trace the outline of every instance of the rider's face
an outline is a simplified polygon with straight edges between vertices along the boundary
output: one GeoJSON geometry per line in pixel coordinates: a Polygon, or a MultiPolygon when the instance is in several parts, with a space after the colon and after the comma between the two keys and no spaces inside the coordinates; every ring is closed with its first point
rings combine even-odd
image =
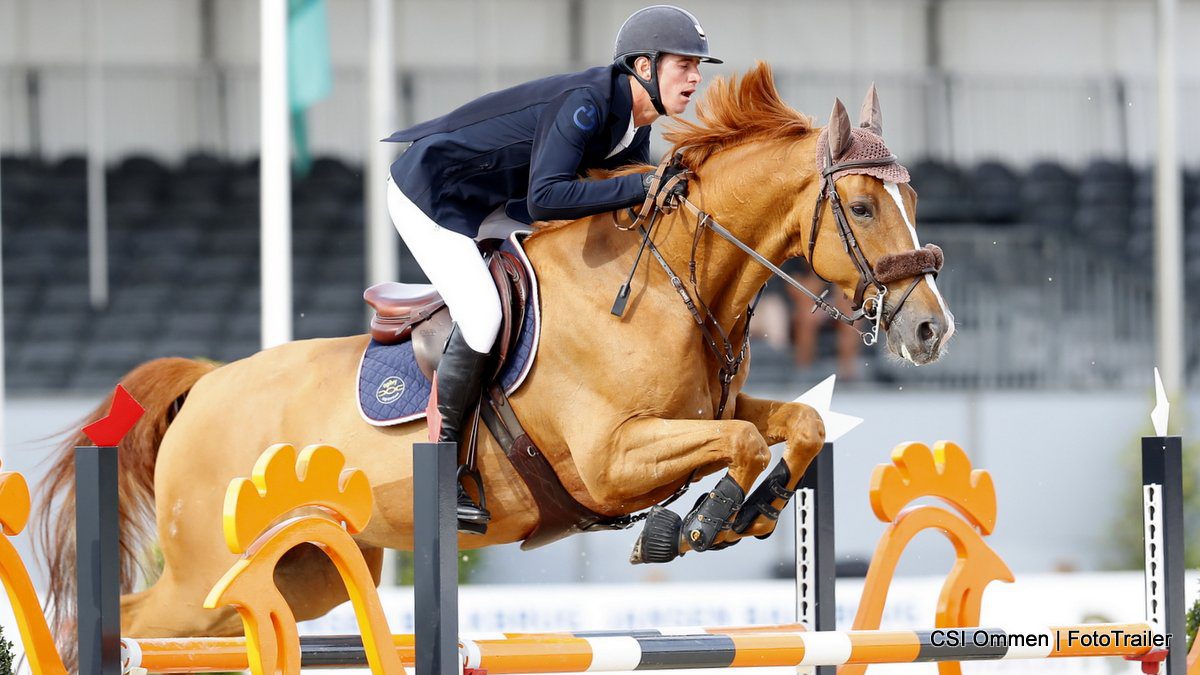
{"type": "Polygon", "coordinates": [[[695,57],[688,57],[671,54],[663,54],[659,60],[659,87],[662,104],[669,115],[679,115],[685,111],[702,79],[699,70],[699,59],[695,57]]]}

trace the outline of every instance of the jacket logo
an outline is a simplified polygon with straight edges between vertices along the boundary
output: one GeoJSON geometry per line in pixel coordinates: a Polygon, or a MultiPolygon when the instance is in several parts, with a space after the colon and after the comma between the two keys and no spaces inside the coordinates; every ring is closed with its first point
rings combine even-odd
{"type": "Polygon", "coordinates": [[[389,404],[397,400],[404,392],[406,388],[404,380],[397,376],[393,376],[385,379],[379,386],[375,394],[377,400],[383,404],[389,404]]]}
{"type": "Polygon", "coordinates": [[[596,106],[592,105],[585,105],[578,108],[574,111],[573,118],[574,124],[583,131],[590,131],[596,127],[597,123],[596,119],[597,115],[596,106]]]}

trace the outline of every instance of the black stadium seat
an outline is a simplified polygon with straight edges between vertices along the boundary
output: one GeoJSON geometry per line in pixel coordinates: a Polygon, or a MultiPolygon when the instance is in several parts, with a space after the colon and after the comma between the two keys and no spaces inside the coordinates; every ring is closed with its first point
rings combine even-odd
{"type": "Polygon", "coordinates": [[[1133,169],[1126,163],[1108,159],[1093,159],[1086,164],[1080,175],[1081,181],[1099,182],[1132,185],[1134,178],[1133,169]]]}
{"type": "Polygon", "coordinates": [[[1015,223],[1020,217],[1020,180],[1010,167],[998,162],[984,162],[974,167],[968,175],[974,202],[974,219],[986,223],[1015,223]]]}
{"type": "Polygon", "coordinates": [[[912,187],[919,193],[918,217],[923,223],[950,222],[965,222],[971,219],[971,187],[957,168],[935,160],[919,160],[909,166],[912,187]]]}
{"type": "Polygon", "coordinates": [[[1107,206],[1128,209],[1132,206],[1134,189],[1134,176],[1132,170],[1128,165],[1108,160],[1094,160],[1086,165],[1080,176],[1078,201],[1081,206],[1107,206]]]}
{"type": "Polygon", "coordinates": [[[60,202],[83,207],[86,201],[86,189],[87,163],[85,158],[80,155],[70,155],[55,163],[49,172],[48,180],[53,187],[53,193],[60,202]]]}
{"type": "Polygon", "coordinates": [[[1135,208],[1131,220],[1131,229],[1128,245],[1130,254],[1140,263],[1147,265],[1151,263],[1153,256],[1154,233],[1153,229],[1154,221],[1154,215],[1153,208],[1149,205],[1142,205],[1135,208]]]}
{"type": "Polygon", "coordinates": [[[180,173],[195,175],[215,175],[224,176],[228,174],[231,168],[226,162],[211,153],[201,151],[190,153],[186,156],[179,167],[180,173]]]}
{"type": "Polygon", "coordinates": [[[1126,255],[1130,233],[1130,210],[1116,207],[1088,205],[1081,206],[1077,212],[1075,223],[1075,229],[1081,240],[1097,250],[1116,255],[1126,255]]]}
{"type": "Polygon", "coordinates": [[[1069,170],[1060,164],[1050,161],[1041,161],[1032,165],[1028,172],[1024,175],[1021,186],[1021,200],[1022,220],[1038,224],[1054,231],[1069,231],[1075,219],[1076,201],[1078,178],[1069,170]]]}

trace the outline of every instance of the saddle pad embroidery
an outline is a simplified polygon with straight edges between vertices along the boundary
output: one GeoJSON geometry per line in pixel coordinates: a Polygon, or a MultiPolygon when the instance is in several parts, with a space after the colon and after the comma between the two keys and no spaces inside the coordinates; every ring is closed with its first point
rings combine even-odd
{"type": "MultiPolygon", "coordinates": [[[[431,384],[417,366],[411,341],[385,346],[372,339],[364,351],[358,373],[358,401],[360,413],[367,422],[376,426],[390,426],[424,418],[431,393],[431,384]]],[[[519,241],[528,234],[517,231],[502,246],[502,250],[515,254],[526,268],[531,283],[531,295],[526,316],[517,341],[500,377],[505,392],[510,395],[522,384],[532,366],[540,334],[540,309],[536,275],[519,241]]]]}

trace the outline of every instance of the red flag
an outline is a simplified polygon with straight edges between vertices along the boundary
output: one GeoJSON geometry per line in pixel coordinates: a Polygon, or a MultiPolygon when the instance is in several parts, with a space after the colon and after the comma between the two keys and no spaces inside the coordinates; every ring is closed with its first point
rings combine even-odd
{"type": "Polygon", "coordinates": [[[97,446],[117,446],[122,439],[144,413],[144,409],[121,385],[117,385],[114,392],[113,401],[107,416],[83,428],[83,433],[97,446]]]}

